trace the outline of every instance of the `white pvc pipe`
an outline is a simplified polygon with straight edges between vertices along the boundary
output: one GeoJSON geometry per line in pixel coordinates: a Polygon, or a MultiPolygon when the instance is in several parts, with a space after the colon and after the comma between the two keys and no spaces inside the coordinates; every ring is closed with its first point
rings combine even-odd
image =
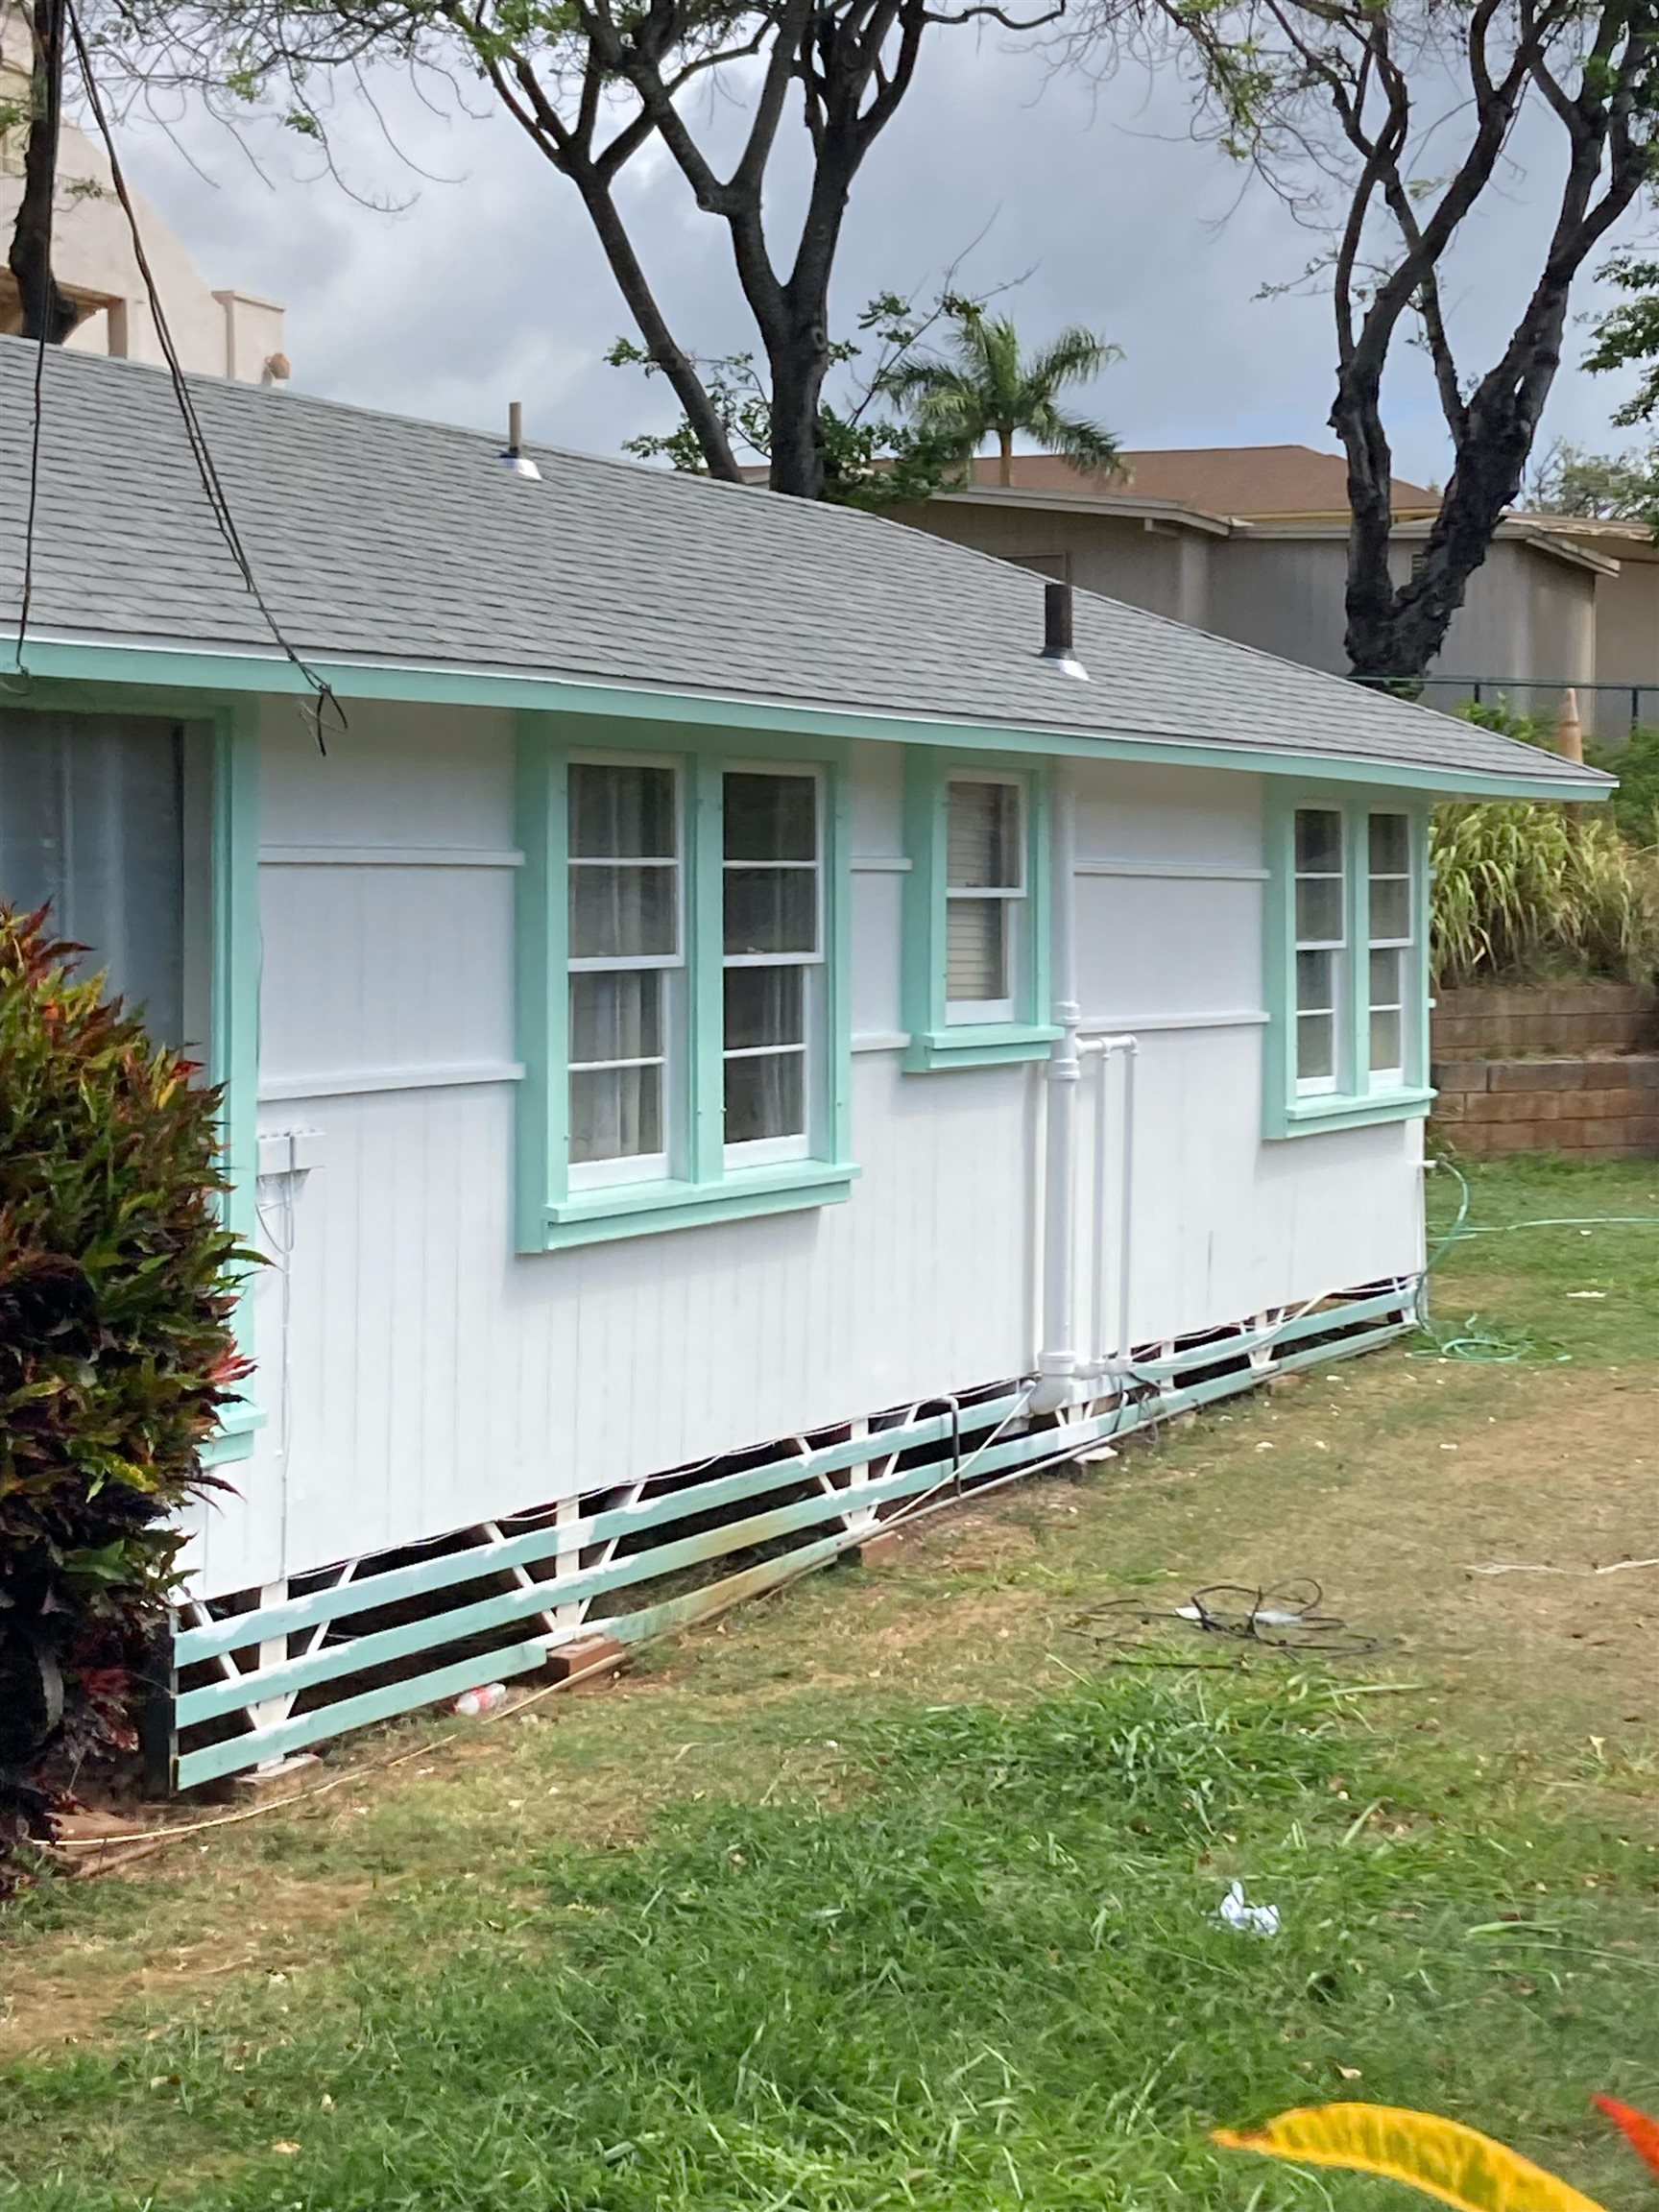
{"type": "Polygon", "coordinates": [[[1063,764],[1056,773],[1050,837],[1051,913],[1050,954],[1054,1022],[1061,1031],[1046,1064],[1043,1282],[1041,1333],[1033,1410],[1049,1411],[1072,1401],[1076,1387],[1075,1206],[1076,1109],[1081,1071],[1077,1034],[1081,1016],[1076,995],[1075,948],[1075,814],[1070,781],[1063,764]]]}
{"type": "Polygon", "coordinates": [[[1091,1311],[1093,1347],[1087,1372],[1095,1376],[1126,1363],[1130,1356],[1129,1298],[1133,1249],[1133,1179],[1136,1083],[1140,1039],[1128,1033],[1088,1039],[1081,1049],[1099,1056],[1100,1069],[1096,1106],[1094,1187],[1094,1225],[1091,1311]],[[1118,1248],[1117,1326],[1109,1342],[1106,1325],[1106,1255],[1108,1244],[1107,1173],[1110,1144],[1110,1082],[1113,1060],[1120,1055],[1124,1062],[1124,1075],[1118,1200],[1118,1248]]]}

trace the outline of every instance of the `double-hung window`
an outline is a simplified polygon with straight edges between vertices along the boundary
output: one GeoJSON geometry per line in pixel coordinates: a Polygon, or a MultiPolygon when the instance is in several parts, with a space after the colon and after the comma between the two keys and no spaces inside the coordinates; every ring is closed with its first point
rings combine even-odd
{"type": "Polygon", "coordinates": [[[1413,874],[1409,817],[1400,813],[1371,812],[1367,827],[1369,1023],[1368,1028],[1369,1075],[1372,1086],[1397,1086],[1405,1082],[1407,1016],[1412,981],[1409,972],[1413,934],[1413,874]]]}
{"type": "Polygon", "coordinates": [[[722,896],[723,987],[722,1090],[725,1158],[741,1166],[808,1154],[815,1069],[822,1052],[821,976],[823,962],[821,816],[819,780],[814,772],[740,769],[724,774],[722,896]]]}
{"type": "Polygon", "coordinates": [[[1271,1136],[1407,1117],[1427,1111],[1427,985],[1425,823],[1421,810],[1341,796],[1305,800],[1274,810],[1270,832],[1276,849],[1269,881],[1267,963],[1272,1018],[1266,1060],[1266,1129],[1271,1136]]]}
{"type": "Polygon", "coordinates": [[[568,1004],[569,1167],[572,1186],[665,1178],[670,1171],[671,1133],[683,1022],[683,929],[678,775],[672,764],[578,760],[568,770],[568,1004]]]}
{"type": "Polygon", "coordinates": [[[1019,932],[1025,903],[1023,788],[1015,778],[953,777],[948,782],[946,804],[946,1012],[948,1023],[1013,1022],[1016,1012],[1015,982],[1019,968],[1019,932]]]}
{"type": "Polygon", "coordinates": [[[1347,903],[1344,876],[1344,822],[1341,812],[1326,808],[1299,808],[1294,817],[1295,861],[1295,1080],[1298,1096],[1331,1094],[1338,1089],[1346,955],[1347,903]]]}
{"type": "Polygon", "coordinates": [[[905,810],[908,873],[905,895],[903,978],[908,1070],[922,1070],[1046,1058],[1057,1034],[1048,999],[1047,789],[1043,771],[1029,763],[987,758],[959,760],[917,747],[907,756],[905,810]]]}
{"type": "Polygon", "coordinates": [[[845,774],[841,760],[722,757],[709,750],[646,751],[565,748],[554,719],[534,717],[520,733],[519,800],[524,860],[518,894],[518,1006],[524,1079],[518,1100],[517,1245],[536,1252],[844,1199],[855,1171],[848,1157],[851,1075],[850,932],[845,774]]]}

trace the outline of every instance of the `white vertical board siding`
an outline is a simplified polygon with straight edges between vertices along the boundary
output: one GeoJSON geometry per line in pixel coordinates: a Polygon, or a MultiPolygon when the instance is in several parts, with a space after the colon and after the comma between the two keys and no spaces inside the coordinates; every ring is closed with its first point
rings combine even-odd
{"type": "MultiPolygon", "coordinates": [[[[512,897],[512,732],[506,717],[357,707],[323,759],[296,715],[273,706],[266,736],[260,1126],[319,1131],[324,1164],[300,1183],[262,1185],[264,1245],[288,1270],[270,1269],[259,1286],[257,1394],[268,1414],[252,1460],[233,1471],[240,1495],[210,1514],[195,1553],[202,1591],[219,1593],[916,1397],[1022,1372],[1031,1358],[1039,1081],[1029,1069],[976,1070],[938,1082],[905,1077],[892,1049],[855,1059],[854,1115],[861,1174],[849,1204],[531,1257],[514,1254],[510,1212],[513,1147],[512,897]]],[[[855,1026],[890,1038],[898,1029],[902,772],[896,750],[863,747],[856,769],[854,910],[855,1026]]]]}
{"type": "MultiPolygon", "coordinates": [[[[1132,1031],[1139,1039],[1130,1330],[1138,1342],[1167,1338],[1414,1268],[1421,1261],[1421,1122],[1262,1141],[1263,792],[1258,778],[1086,762],[1068,769],[1078,827],[1077,935],[1079,997],[1086,1032],[1132,1031]]],[[[1099,1077],[1091,1069],[1084,1141],[1092,1144],[1099,1077]]],[[[1088,1175],[1079,1179],[1085,1246],[1094,1225],[1088,1175]]],[[[1111,1260],[1116,1262],[1117,1184],[1110,1183],[1111,1260]]]]}
{"type": "MultiPolygon", "coordinates": [[[[529,1257],[513,1251],[513,728],[505,715],[361,706],[324,759],[293,709],[272,705],[265,746],[261,1131],[316,1130],[323,1163],[302,1180],[261,1185],[262,1240],[276,1261],[257,1288],[257,1396],[268,1416],[252,1459],[229,1470],[237,1492],[207,1511],[192,1553],[203,1594],[220,1594],[908,1400],[1032,1371],[1036,1352],[1044,1071],[1038,1064],[906,1075],[898,1050],[903,854],[900,748],[854,748],[854,1151],[863,1170],[847,1204],[529,1257]]],[[[1260,1139],[1261,793],[1251,778],[1087,765],[1067,770],[1077,795],[1080,991],[1088,1028],[1226,1016],[1236,1026],[1148,1029],[1141,1052],[1134,1286],[1137,1337],[1171,1335],[1411,1266],[1417,1253],[1414,1128],[1262,1143],[1260,1139]]]]}

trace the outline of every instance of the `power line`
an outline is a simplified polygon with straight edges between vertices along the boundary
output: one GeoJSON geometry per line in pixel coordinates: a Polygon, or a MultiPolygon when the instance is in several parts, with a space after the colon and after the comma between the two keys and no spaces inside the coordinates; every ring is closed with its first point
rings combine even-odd
{"type": "MultiPolygon", "coordinates": [[[[134,254],[201,484],[216,524],[248,590],[275,640],[314,695],[312,722],[320,751],[326,753],[325,716],[331,709],[342,730],[347,726],[345,713],[332,688],[293,645],[262,591],[215,464],[181,365],[144,245],[138,221],[72,0],[63,0],[63,9],[87,100],[108,159],[114,191],[126,217],[134,254]]],[[[37,451],[40,432],[40,387],[45,341],[37,367],[35,437],[37,451]]],[[[33,557],[35,496],[32,483],[26,573],[33,557]]],[[[19,662],[24,636],[20,625],[19,662]]]]}

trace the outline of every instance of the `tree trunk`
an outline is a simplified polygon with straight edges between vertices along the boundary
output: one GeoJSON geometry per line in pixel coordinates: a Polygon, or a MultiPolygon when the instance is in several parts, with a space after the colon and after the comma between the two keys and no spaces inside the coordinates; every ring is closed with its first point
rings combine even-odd
{"type": "Polygon", "coordinates": [[[1013,488],[1013,433],[1008,427],[998,426],[999,466],[998,480],[1001,488],[1013,488]]]}
{"type": "Polygon", "coordinates": [[[64,28],[63,0],[33,0],[34,49],[23,188],[7,259],[18,290],[23,336],[55,345],[61,344],[80,320],[74,301],[58,284],[52,268],[52,241],[60,116],[64,28]]]}
{"type": "Polygon", "coordinates": [[[786,345],[771,353],[770,457],[769,488],[786,494],[816,500],[825,496],[826,471],[820,419],[822,390],[828,367],[828,336],[824,326],[791,327],[786,345]]]}

